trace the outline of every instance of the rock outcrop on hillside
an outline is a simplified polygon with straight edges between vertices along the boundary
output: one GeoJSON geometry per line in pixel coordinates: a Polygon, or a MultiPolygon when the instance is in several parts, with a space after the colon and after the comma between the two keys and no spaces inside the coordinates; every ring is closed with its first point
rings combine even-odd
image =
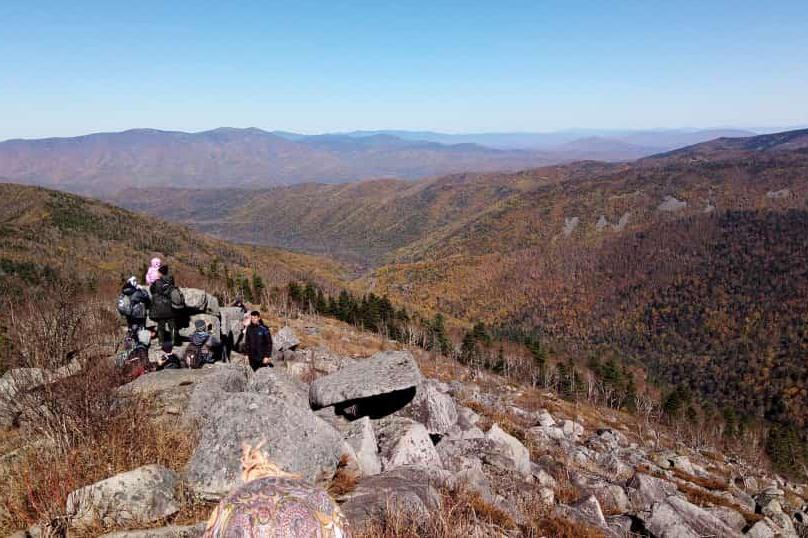
{"type": "MultiPolygon", "coordinates": [[[[241,484],[240,461],[242,442],[256,446],[283,471],[297,474],[308,482],[327,486],[341,468],[348,468],[359,478],[355,487],[336,498],[356,528],[392,509],[408,512],[412,518],[426,518],[441,505],[441,491],[464,489],[505,515],[515,526],[495,530],[480,527],[479,535],[517,536],[519,526],[536,510],[582,523],[606,536],[696,537],[701,536],[798,536],[808,530],[808,489],[737,462],[678,446],[654,448],[614,416],[576,417],[554,393],[540,394],[527,406],[524,391],[492,375],[480,384],[455,380],[447,382],[424,377],[412,353],[406,350],[381,352],[365,359],[345,360],[323,349],[303,349],[292,328],[286,328],[285,340],[296,343],[282,362],[255,372],[241,363],[218,363],[195,370],[170,370],[146,374],[119,389],[120,398],[141,398],[148,403],[148,419],[159,420],[168,428],[194,428],[199,432],[197,448],[179,473],[151,464],[73,491],[66,508],[74,527],[94,525],[142,527],[146,530],[119,532],[115,536],[191,536],[199,532],[199,527],[146,528],[178,511],[178,490],[208,500],[218,500],[241,484]]],[[[21,372],[7,372],[2,386],[26,391],[21,372]]],[[[53,375],[42,372],[25,378],[44,383],[53,375]]],[[[222,334],[240,318],[230,312],[222,334]]],[[[0,393],[0,402],[7,408],[10,402],[0,393]]]]}

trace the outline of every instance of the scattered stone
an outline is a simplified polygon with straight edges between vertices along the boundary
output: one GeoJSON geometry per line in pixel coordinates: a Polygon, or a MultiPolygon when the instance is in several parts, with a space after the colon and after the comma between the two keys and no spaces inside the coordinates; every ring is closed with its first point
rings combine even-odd
{"type": "Polygon", "coordinates": [[[595,225],[596,231],[600,232],[607,228],[609,224],[607,219],[605,215],[601,215],[595,225]]]}
{"type": "Polygon", "coordinates": [[[746,532],[745,536],[752,538],[776,538],[780,536],[781,530],[769,518],[765,518],[757,522],[746,532]]]}
{"type": "Polygon", "coordinates": [[[663,201],[658,205],[657,210],[665,212],[677,212],[686,208],[687,206],[687,201],[682,201],[671,195],[666,195],[663,199],[663,201]]]}
{"type": "Polygon", "coordinates": [[[242,443],[247,442],[253,445],[266,441],[261,449],[269,459],[285,471],[298,474],[310,482],[330,479],[333,475],[342,452],[343,439],[339,432],[308,410],[299,408],[273,396],[250,393],[223,394],[212,407],[202,430],[199,443],[186,468],[186,478],[193,490],[203,498],[215,500],[220,498],[234,487],[241,484],[240,461],[242,443]]]}
{"type": "Polygon", "coordinates": [[[382,468],[386,471],[406,465],[420,465],[426,467],[442,468],[442,462],[425,427],[421,424],[406,418],[392,416],[376,422],[376,431],[382,468]]]}
{"type": "Polygon", "coordinates": [[[574,231],[577,227],[580,221],[579,217],[575,216],[576,217],[566,217],[563,230],[564,237],[569,237],[574,231]]]}
{"type": "Polygon", "coordinates": [[[421,381],[422,377],[411,353],[407,351],[389,351],[375,354],[371,358],[346,367],[334,373],[316,380],[311,384],[309,397],[312,407],[319,408],[401,391],[410,390],[414,393],[414,389],[421,381]]]}
{"type": "Polygon", "coordinates": [[[597,527],[603,528],[607,527],[607,523],[603,514],[600,504],[594,495],[591,495],[570,506],[567,512],[573,518],[597,527]]]}
{"type": "Polygon", "coordinates": [[[546,427],[551,427],[556,425],[556,422],[550,413],[545,409],[539,411],[537,418],[537,422],[539,426],[546,427]]]}
{"type": "Polygon", "coordinates": [[[727,507],[722,506],[706,507],[705,510],[707,511],[720,520],[729,527],[737,532],[741,532],[746,525],[746,521],[743,515],[737,511],[727,507]]]}
{"type": "Polygon", "coordinates": [[[105,526],[140,524],[153,522],[176,513],[180,507],[173,494],[178,482],[178,476],[171,470],[159,465],[147,465],[131,471],[120,474],[74,491],[68,496],[66,510],[74,526],[85,527],[98,522],[105,526]]]}
{"type": "Polygon", "coordinates": [[[671,483],[667,481],[659,479],[643,473],[637,473],[627,482],[628,494],[629,498],[633,507],[637,511],[644,511],[649,509],[653,504],[662,502],[677,492],[677,488],[671,483]]]}
{"type": "Polygon", "coordinates": [[[584,432],[583,426],[578,423],[571,420],[564,420],[561,425],[561,428],[566,438],[576,442],[584,432]]]}
{"type": "Polygon", "coordinates": [[[768,191],[766,196],[770,199],[785,199],[791,197],[792,194],[789,188],[785,188],[780,190],[774,191],[768,191]]]}

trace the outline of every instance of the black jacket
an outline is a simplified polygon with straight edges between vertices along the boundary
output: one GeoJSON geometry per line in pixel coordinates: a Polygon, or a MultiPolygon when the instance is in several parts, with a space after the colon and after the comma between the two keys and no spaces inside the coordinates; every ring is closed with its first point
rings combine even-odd
{"type": "Polygon", "coordinates": [[[150,318],[155,321],[173,319],[175,315],[172,308],[170,295],[171,291],[174,287],[174,280],[171,275],[162,276],[150,286],[150,290],[152,297],[152,307],[149,314],[150,318]]]}
{"type": "Polygon", "coordinates": [[[258,325],[249,324],[246,330],[245,347],[245,351],[249,358],[256,360],[260,360],[271,356],[273,344],[271,335],[269,329],[262,322],[258,325]]]}

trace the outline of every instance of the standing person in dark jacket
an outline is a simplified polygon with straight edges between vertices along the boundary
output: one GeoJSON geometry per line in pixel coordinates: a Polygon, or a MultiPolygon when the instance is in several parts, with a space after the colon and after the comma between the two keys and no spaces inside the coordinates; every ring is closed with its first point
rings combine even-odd
{"type": "Polygon", "coordinates": [[[161,344],[167,342],[173,342],[174,345],[180,345],[178,331],[176,330],[175,313],[172,307],[171,293],[175,286],[173,276],[169,274],[169,269],[167,265],[161,265],[158,271],[160,277],[150,285],[150,290],[152,297],[152,307],[150,311],[150,318],[157,323],[158,339],[161,344]]]}
{"type": "Polygon", "coordinates": [[[139,287],[136,277],[132,276],[126,282],[123,287],[121,293],[129,298],[132,311],[131,315],[126,316],[128,329],[134,333],[140,330],[145,329],[147,312],[150,306],[150,298],[147,292],[139,287]]]}
{"type": "Polygon", "coordinates": [[[245,341],[245,350],[248,357],[250,365],[254,371],[264,366],[268,366],[272,367],[271,357],[273,345],[271,335],[269,329],[264,323],[258,311],[252,311],[250,315],[250,323],[242,331],[242,335],[245,341]]]}

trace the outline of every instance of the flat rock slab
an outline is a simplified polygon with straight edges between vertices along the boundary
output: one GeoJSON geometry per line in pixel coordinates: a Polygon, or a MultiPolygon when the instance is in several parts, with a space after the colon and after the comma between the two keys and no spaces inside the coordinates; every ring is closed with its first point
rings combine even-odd
{"type": "Polygon", "coordinates": [[[177,512],[180,507],[173,494],[179,478],[174,472],[160,465],[148,465],[76,490],[68,496],[66,509],[74,526],[80,527],[100,523],[106,526],[150,523],[169,516],[177,512]]]}
{"type": "Polygon", "coordinates": [[[308,393],[308,387],[301,381],[277,368],[260,368],[253,376],[249,386],[249,391],[274,396],[296,407],[309,410],[308,393]]]}
{"type": "Polygon", "coordinates": [[[315,380],[310,387],[309,398],[312,407],[319,408],[404,390],[413,389],[421,382],[422,378],[420,371],[411,353],[406,351],[389,351],[375,354],[369,359],[352,364],[332,374],[315,380]]]}
{"type": "Polygon", "coordinates": [[[640,517],[646,529],[659,538],[700,538],[706,536],[739,537],[741,534],[710,513],[678,497],[672,496],[663,502],[654,504],[651,509],[650,515],[641,515],[640,517]]]}
{"type": "Polygon", "coordinates": [[[330,479],[334,473],[342,452],[343,439],[340,433],[309,410],[299,408],[278,398],[264,394],[248,393],[223,394],[212,407],[202,428],[199,444],[186,468],[186,479],[193,490],[205,499],[219,499],[237,486],[242,484],[240,459],[244,442],[254,445],[265,440],[262,450],[269,459],[285,471],[299,474],[305,479],[311,482],[330,479]]]}

